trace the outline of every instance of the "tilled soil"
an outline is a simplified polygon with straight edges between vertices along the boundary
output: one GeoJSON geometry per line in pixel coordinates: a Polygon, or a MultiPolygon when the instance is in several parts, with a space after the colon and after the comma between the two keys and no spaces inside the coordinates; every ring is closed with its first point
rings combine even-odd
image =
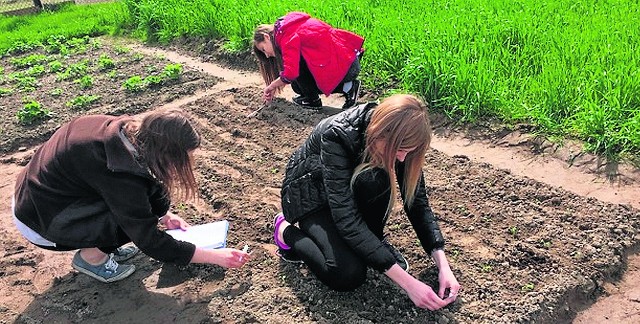
{"type": "MultiPolygon", "coordinates": [[[[28,160],[36,143],[44,141],[61,123],[78,114],[95,113],[132,114],[163,105],[176,105],[194,114],[204,141],[195,158],[201,197],[196,201],[174,203],[173,210],[194,224],[227,218],[231,224],[228,245],[234,247],[250,246],[254,259],[242,269],[229,270],[205,264],[182,267],[158,262],[142,254],[132,260],[138,270],[127,280],[107,285],[75,272],[69,265],[73,253],[53,253],[32,247],[10,225],[0,228],[0,242],[3,246],[0,273],[0,322],[35,323],[47,322],[186,323],[348,323],[567,322],[603,292],[603,284],[622,278],[628,255],[638,249],[637,233],[640,228],[640,211],[628,204],[614,204],[583,196],[474,160],[464,154],[450,155],[430,149],[424,170],[430,201],[447,241],[446,250],[453,270],[463,288],[457,302],[437,312],[418,309],[399,288],[383,275],[371,270],[366,284],[355,291],[344,293],[327,290],[304,265],[284,264],[274,254],[272,218],[279,210],[279,189],[287,159],[320,119],[340,111],[328,106],[317,112],[300,109],[281,97],[252,118],[246,116],[261,107],[259,79],[239,73],[228,84],[224,73],[216,78],[187,66],[182,80],[133,95],[120,91],[120,83],[102,79],[97,89],[102,97],[100,105],[85,111],[63,109],[62,101],[49,100],[47,96],[38,97],[41,102],[56,109],[56,115],[48,121],[29,128],[14,122],[20,95],[1,97],[0,112],[4,126],[0,137],[4,154],[0,168],[0,204],[5,223],[10,223],[10,199],[15,175],[28,160]]],[[[398,209],[391,215],[387,229],[391,242],[404,253],[411,265],[411,274],[437,287],[437,269],[421,249],[406,217],[398,209]]],[[[167,60],[144,52],[142,60],[118,65],[129,75],[145,73],[146,60],[167,60]]],[[[91,58],[113,50],[106,45],[87,54],[91,58]]],[[[74,96],[75,87],[66,84],[65,95],[74,96]]],[[[1,58],[0,64],[10,71],[9,58],[1,58]]],[[[41,89],[51,86],[52,81],[43,77],[41,89]]]]}

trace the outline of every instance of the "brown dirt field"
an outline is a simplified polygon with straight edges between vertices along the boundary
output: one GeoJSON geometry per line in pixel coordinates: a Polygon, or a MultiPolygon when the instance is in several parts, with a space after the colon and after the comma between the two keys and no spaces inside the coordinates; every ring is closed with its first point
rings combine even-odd
{"type": "MultiPolygon", "coordinates": [[[[602,160],[581,151],[578,144],[555,145],[526,133],[526,125],[512,130],[489,124],[462,129],[434,114],[433,119],[436,135],[424,169],[430,200],[445,236],[450,264],[463,288],[457,302],[436,313],[415,308],[407,296],[385,276],[370,270],[368,283],[351,293],[330,292],[305,267],[281,262],[273,253],[271,218],[279,209],[279,191],[286,160],[320,119],[340,111],[341,97],[329,97],[320,112],[303,110],[290,103],[291,89],[254,117],[246,116],[260,107],[261,81],[251,61],[239,60],[246,70],[229,69],[222,66],[238,66],[239,59],[181,49],[162,49],[126,44],[132,51],[120,54],[118,42],[104,37],[101,46],[58,59],[73,62],[88,58],[94,87],[83,91],[72,81],[55,81],[55,74],[44,73],[33,92],[16,91],[0,97],[0,214],[7,225],[0,229],[0,292],[0,323],[150,323],[472,323],[481,322],[592,323],[599,322],[634,323],[640,321],[640,259],[634,255],[640,246],[637,235],[640,225],[640,174],[633,166],[606,164],[602,160]],[[127,280],[111,284],[100,283],[71,269],[72,252],[49,252],[34,247],[21,237],[11,222],[10,201],[16,176],[37,146],[64,122],[76,115],[98,113],[133,114],[163,106],[179,106],[195,114],[204,143],[196,158],[200,197],[197,201],[175,203],[173,210],[194,224],[227,218],[231,223],[228,245],[234,247],[251,246],[254,259],[242,269],[231,270],[209,265],[178,266],[161,263],[141,254],[132,259],[138,270],[127,280]],[[132,95],[120,86],[128,76],[155,74],[170,62],[180,62],[185,70],[180,79],[132,95]],[[18,124],[15,115],[25,95],[35,99],[56,113],[52,118],[28,127],[18,124]],[[81,93],[101,95],[101,100],[84,111],[67,108],[64,103],[81,93]],[[94,62],[103,52],[116,59],[117,77],[107,77],[94,62]],[[60,96],[49,95],[54,88],[64,89],[60,96]]],[[[430,284],[437,284],[437,269],[416,243],[416,237],[402,212],[396,210],[387,225],[391,240],[409,259],[412,274],[430,284]]],[[[0,58],[5,76],[17,71],[8,57],[0,58]]],[[[13,81],[2,77],[0,88],[18,89],[13,81]]]]}

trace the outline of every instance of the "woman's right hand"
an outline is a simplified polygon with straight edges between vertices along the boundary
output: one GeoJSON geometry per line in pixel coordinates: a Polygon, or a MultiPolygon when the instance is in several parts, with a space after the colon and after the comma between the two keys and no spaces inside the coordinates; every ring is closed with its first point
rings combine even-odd
{"type": "Polygon", "coordinates": [[[445,306],[454,301],[452,298],[442,299],[434,292],[432,288],[417,279],[402,269],[398,264],[394,264],[390,269],[385,272],[386,275],[407,292],[409,297],[417,307],[430,310],[432,311],[437,310],[445,306]]]}
{"type": "Polygon", "coordinates": [[[263,90],[263,95],[262,99],[266,104],[270,104],[274,97],[277,91],[287,85],[278,77],[273,81],[266,87],[263,90]]]}
{"type": "Polygon", "coordinates": [[[275,89],[271,89],[268,85],[263,91],[263,96],[262,98],[266,105],[270,104],[273,99],[274,95],[275,89]]]}
{"type": "Polygon", "coordinates": [[[207,249],[197,248],[191,261],[193,263],[202,263],[215,264],[227,268],[240,268],[246,263],[251,260],[251,254],[237,249],[228,248],[216,249],[207,249]]]}
{"type": "Polygon", "coordinates": [[[435,293],[431,287],[418,280],[414,278],[414,282],[409,284],[405,291],[408,293],[409,297],[417,307],[434,311],[439,309],[451,303],[455,299],[442,299],[435,293]]]}

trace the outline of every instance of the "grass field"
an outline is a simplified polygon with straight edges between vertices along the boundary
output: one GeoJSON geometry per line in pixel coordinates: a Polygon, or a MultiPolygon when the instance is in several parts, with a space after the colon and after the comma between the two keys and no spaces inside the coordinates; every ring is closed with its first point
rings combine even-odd
{"type": "Polygon", "coordinates": [[[17,40],[45,40],[47,34],[80,35],[130,31],[142,40],[168,42],[178,37],[204,37],[225,39],[228,51],[243,51],[249,48],[252,31],[257,24],[272,22],[289,11],[305,11],[337,27],[354,31],[366,37],[362,76],[366,86],[384,95],[391,92],[408,91],[420,94],[436,109],[457,120],[471,122],[479,118],[495,117],[510,123],[529,123],[537,126],[536,131],[552,137],[574,137],[585,141],[589,149],[612,158],[628,157],[637,158],[640,154],[640,44],[640,4],[636,1],[610,0],[606,1],[588,0],[473,0],[426,1],[378,0],[359,1],[319,0],[303,2],[291,0],[264,2],[241,0],[234,2],[218,0],[123,0],[119,3],[69,8],[58,13],[44,13],[34,17],[0,19],[0,51],[6,51],[17,40]]]}

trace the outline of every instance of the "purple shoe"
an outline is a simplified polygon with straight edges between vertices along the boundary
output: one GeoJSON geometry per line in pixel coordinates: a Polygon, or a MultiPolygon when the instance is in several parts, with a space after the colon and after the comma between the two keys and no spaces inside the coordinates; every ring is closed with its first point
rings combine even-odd
{"type": "Polygon", "coordinates": [[[275,243],[280,249],[285,250],[289,250],[292,248],[289,246],[285,243],[279,240],[278,237],[279,228],[282,223],[285,219],[283,213],[279,213],[275,216],[274,221],[274,241],[275,243]]]}

